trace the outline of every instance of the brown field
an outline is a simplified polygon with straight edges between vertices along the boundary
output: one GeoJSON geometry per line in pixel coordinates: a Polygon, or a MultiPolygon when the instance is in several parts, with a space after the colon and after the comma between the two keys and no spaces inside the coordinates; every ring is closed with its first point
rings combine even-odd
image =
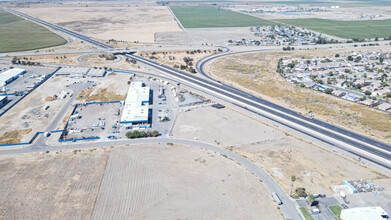
{"type": "Polygon", "coordinates": [[[2,168],[0,172],[1,195],[0,200],[0,219],[69,219],[73,218],[84,219],[90,218],[99,189],[101,179],[109,153],[108,151],[100,150],[91,153],[72,153],[71,151],[58,154],[52,153],[43,155],[35,154],[0,156],[0,164],[2,168]]]}
{"type": "Polygon", "coordinates": [[[41,155],[35,154],[0,156],[0,164],[4,169],[0,170],[1,195],[0,200],[0,218],[13,219],[31,218],[38,219],[64,219],[68,218],[85,219],[234,219],[244,218],[249,219],[282,219],[281,215],[263,184],[244,168],[232,161],[212,152],[184,146],[152,145],[126,147],[91,150],[55,152],[41,155]]]}
{"type": "Polygon", "coordinates": [[[181,31],[170,12],[165,6],[126,5],[114,3],[110,6],[106,4],[105,6],[93,3],[86,3],[86,5],[66,4],[62,6],[48,5],[41,5],[29,8],[16,8],[17,10],[48,22],[53,23],[80,33],[97,39],[106,40],[112,39],[126,41],[155,42],[155,33],[160,32],[181,31]]]}
{"type": "Polygon", "coordinates": [[[369,179],[374,181],[383,180],[381,186],[386,186],[391,184],[390,173],[385,173],[366,164],[360,163],[346,156],[320,145],[307,140],[303,140],[299,137],[286,131],[282,131],[274,126],[267,125],[259,119],[250,118],[235,111],[230,109],[223,109],[219,110],[209,107],[204,107],[187,112],[183,112],[178,115],[172,132],[172,136],[178,138],[192,139],[196,137],[200,141],[216,144],[226,148],[246,157],[259,166],[263,168],[279,182],[288,194],[291,189],[291,175],[298,177],[293,188],[302,187],[306,188],[308,192],[315,193],[322,193],[331,194],[331,186],[340,184],[345,180],[369,179]]]}
{"type": "MultiPolygon", "coordinates": [[[[285,52],[252,53],[250,54],[236,55],[217,60],[213,63],[208,65],[207,71],[220,80],[255,94],[263,98],[300,112],[304,112],[313,111],[315,117],[374,138],[380,139],[391,144],[391,117],[385,113],[365,106],[347,101],[319,92],[304,88],[300,88],[292,84],[285,81],[276,71],[278,60],[281,58],[305,58],[316,57],[320,54],[326,57],[332,57],[337,53],[343,55],[343,51],[322,49],[320,50],[285,52]]],[[[378,50],[380,48],[373,48],[378,50]]]]}

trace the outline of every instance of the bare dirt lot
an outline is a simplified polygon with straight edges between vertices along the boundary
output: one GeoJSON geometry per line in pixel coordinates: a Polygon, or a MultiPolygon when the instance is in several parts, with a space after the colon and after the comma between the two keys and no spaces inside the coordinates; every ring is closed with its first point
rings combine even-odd
{"type": "Polygon", "coordinates": [[[222,81],[253,93],[263,98],[300,112],[304,112],[313,111],[315,117],[363,134],[371,137],[380,139],[391,144],[390,128],[391,130],[391,118],[386,113],[358,104],[357,104],[315,91],[305,88],[301,88],[288,82],[276,72],[278,60],[281,58],[298,58],[326,57],[334,57],[337,52],[343,56],[347,55],[343,51],[359,50],[363,51],[370,50],[391,50],[389,46],[382,47],[347,49],[336,49],[300,50],[293,52],[281,52],[255,53],[232,56],[217,60],[207,66],[207,72],[211,74],[222,81]]]}
{"type": "Polygon", "coordinates": [[[67,4],[63,6],[41,5],[43,7],[19,8],[15,9],[48,22],[56,24],[91,37],[103,40],[107,40],[111,39],[127,41],[154,42],[155,37],[155,33],[160,32],[181,31],[167,7],[163,6],[145,6],[129,5],[120,7],[115,3],[110,6],[105,6],[85,3],[87,5],[67,4]]]}
{"type": "Polygon", "coordinates": [[[64,105],[68,101],[69,97],[62,99],[47,99],[55,94],[59,95],[64,90],[68,91],[65,86],[66,82],[66,78],[62,77],[52,77],[17,104],[0,118],[0,141],[7,141],[3,144],[9,144],[12,139],[12,143],[28,142],[37,132],[41,132],[46,126],[55,116],[56,114],[64,105]],[[43,110],[46,105],[50,105],[49,109],[43,110]],[[25,129],[29,129],[28,133],[25,129]]]}
{"type": "Polygon", "coordinates": [[[218,143],[220,146],[225,147],[245,156],[267,171],[270,174],[280,183],[287,193],[290,193],[291,185],[291,176],[297,177],[294,187],[303,187],[312,193],[324,193],[328,194],[332,193],[330,186],[341,184],[345,180],[368,179],[372,180],[377,179],[384,179],[382,185],[387,185],[391,184],[390,174],[385,174],[378,170],[369,166],[357,162],[328,148],[320,146],[311,142],[299,139],[287,132],[276,129],[232,110],[228,109],[222,109],[218,110],[210,107],[205,107],[186,112],[180,113],[177,118],[172,133],[172,137],[192,139],[196,137],[198,140],[211,143],[218,143]]]}
{"type": "Polygon", "coordinates": [[[119,101],[124,100],[128,90],[128,80],[129,82],[132,75],[123,73],[109,72],[105,77],[101,78],[96,78],[92,79],[96,84],[96,86],[84,90],[78,95],[77,100],[80,101],[90,102],[97,101],[119,101]]]}
{"type": "Polygon", "coordinates": [[[91,153],[83,153],[63,152],[59,154],[54,153],[41,155],[35,154],[4,156],[0,156],[0,164],[2,168],[0,171],[0,182],[1,186],[0,193],[0,219],[69,219],[73,218],[84,219],[90,218],[99,189],[100,183],[105,167],[109,152],[101,150],[91,153]]]}
{"type": "Polygon", "coordinates": [[[0,172],[1,193],[0,204],[0,215],[6,219],[36,218],[41,219],[62,219],[67,218],[90,219],[214,219],[260,219],[282,219],[281,215],[262,183],[246,170],[234,162],[214,153],[199,149],[183,146],[151,145],[145,146],[84,150],[80,152],[69,152],[51,153],[42,155],[32,154],[13,156],[0,156],[0,163],[3,168],[0,172]]]}

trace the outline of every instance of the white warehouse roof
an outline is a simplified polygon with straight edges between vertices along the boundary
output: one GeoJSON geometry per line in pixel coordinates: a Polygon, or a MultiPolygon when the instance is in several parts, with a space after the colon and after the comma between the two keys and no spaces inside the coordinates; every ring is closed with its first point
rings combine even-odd
{"type": "Polygon", "coordinates": [[[88,76],[95,77],[103,77],[105,75],[106,71],[107,70],[101,69],[90,69],[87,74],[88,76]]]}
{"type": "Polygon", "coordinates": [[[20,75],[26,72],[26,70],[25,69],[13,68],[14,69],[10,69],[2,73],[0,73],[0,86],[4,86],[5,85],[20,75]]]}
{"type": "Polygon", "coordinates": [[[56,74],[57,75],[64,75],[79,76],[83,76],[87,74],[90,69],[89,68],[81,67],[63,67],[57,71],[56,74]]]}
{"type": "Polygon", "coordinates": [[[388,214],[380,207],[356,207],[358,208],[343,209],[341,213],[341,220],[384,220],[388,214]]]}
{"type": "Polygon", "coordinates": [[[124,108],[121,119],[121,123],[144,123],[148,122],[149,110],[149,103],[150,87],[142,87],[142,82],[132,82],[129,87],[129,89],[125,101],[124,108]]]}

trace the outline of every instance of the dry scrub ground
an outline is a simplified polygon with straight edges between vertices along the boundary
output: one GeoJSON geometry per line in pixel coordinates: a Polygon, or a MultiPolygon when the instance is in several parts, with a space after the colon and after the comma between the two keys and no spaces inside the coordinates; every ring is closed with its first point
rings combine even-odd
{"type": "Polygon", "coordinates": [[[248,158],[259,166],[263,168],[270,174],[280,183],[288,194],[291,188],[291,175],[297,177],[294,187],[303,187],[312,193],[331,193],[331,186],[340,184],[345,180],[369,179],[372,180],[384,179],[383,186],[390,185],[391,179],[386,175],[390,175],[364,164],[357,162],[350,158],[308,141],[299,139],[291,134],[266,125],[257,119],[255,120],[230,109],[223,109],[219,110],[209,107],[204,107],[187,112],[183,112],[178,115],[173,129],[172,136],[178,138],[192,139],[196,137],[198,140],[211,143],[216,143],[223,147],[230,149],[248,158]]]}
{"type": "Polygon", "coordinates": [[[31,218],[38,219],[195,219],[282,219],[281,215],[263,184],[244,168],[232,161],[212,152],[184,146],[152,145],[142,146],[84,150],[73,153],[69,151],[39,155],[35,154],[0,156],[0,164],[4,169],[0,169],[0,195],[0,218],[11,219],[31,218]]]}
{"type": "MultiPolygon", "coordinates": [[[[342,50],[321,50],[282,52],[253,53],[249,54],[236,55],[217,60],[213,63],[208,65],[207,72],[219,79],[230,84],[258,95],[263,98],[300,112],[304,112],[313,111],[315,117],[363,134],[386,142],[391,143],[391,117],[385,113],[365,106],[347,101],[319,92],[304,88],[300,88],[288,82],[276,72],[278,60],[281,58],[303,58],[319,57],[320,54],[326,57],[334,57],[336,53],[344,54],[342,50]]],[[[381,50],[378,47],[371,50],[381,50]]],[[[391,49],[389,46],[383,49],[391,49]]]]}
{"type": "Polygon", "coordinates": [[[109,72],[105,77],[101,78],[95,78],[91,79],[96,83],[96,86],[84,90],[80,92],[77,98],[78,101],[88,102],[99,101],[122,101],[125,99],[128,89],[128,81],[130,81],[131,75],[125,74],[123,73],[109,72]]]}
{"type": "Polygon", "coordinates": [[[119,6],[117,3],[113,2],[111,6],[107,5],[103,6],[95,3],[78,5],[65,4],[62,6],[44,5],[28,8],[15,8],[19,11],[48,22],[53,23],[91,37],[103,40],[107,40],[111,39],[127,41],[154,42],[156,33],[160,32],[181,31],[170,12],[166,6],[156,6],[134,5],[119,6]]]}
{"type": "MultiPolygon", "coordinates": [[[[217,53],[217,50],[191,50],[189,51],[167,51],[145,52],[140,52],[139,55],[150,59],[155,60],[160,63],[162,63],[171,67],[172,67],[176,66],[179,70],[181,65],[186,66],[186,64],[184,60],[184,58],[190,58],[194,61],[191,61],[192,64],[188,66],[188,67],[192,66],[195,70],[195,66],[196,62],[206,56],[217,53]]],[[[183,69],[183,71],[189,72],[189,70],[187,69],[183,69]]]]}

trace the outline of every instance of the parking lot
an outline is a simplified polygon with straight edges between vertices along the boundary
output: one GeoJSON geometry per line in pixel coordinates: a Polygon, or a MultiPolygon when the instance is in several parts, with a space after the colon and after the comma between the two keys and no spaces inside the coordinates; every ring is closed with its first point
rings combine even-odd
{"type": "Polygon", "coordinates": [[[156,80],[143,78],[144,79],[135,79],[143,81],[146,85],[150,87],[152,92],[151,91],[150,107],[151,111],[150,122],[151,126],[150,130],[158,130],[162,136],[168,136],[171,131],[175,117],[178,111],[178,105],[175,100],[174,92],[171,89],[172,85],[156,80]]]}
{"type": "Polygon", "coordinates": [[[64,139],[76,139],[92,137],[100,137],[101,139],[105,139],[110,136],[116,135],[120,133],[120,128],[119,124],[120,118],[120,113],[123,107],[120,103],[106,103],[104,104],[82,104],[77,106],[74,114],[70,118],[68,124],[67,130],[67,134],[64,139]]]}

